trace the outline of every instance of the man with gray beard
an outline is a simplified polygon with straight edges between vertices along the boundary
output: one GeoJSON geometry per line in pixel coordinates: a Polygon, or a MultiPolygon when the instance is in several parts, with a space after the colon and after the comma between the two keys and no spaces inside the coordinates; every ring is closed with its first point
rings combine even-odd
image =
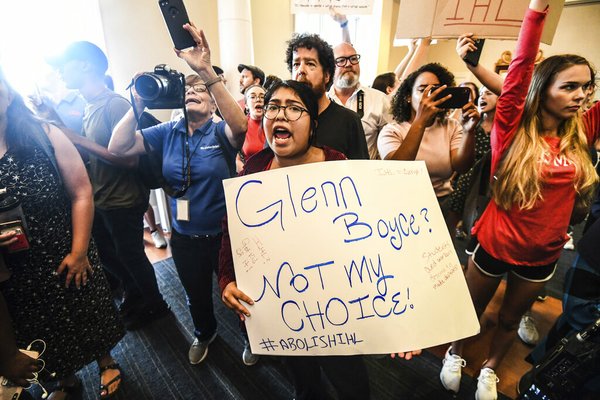
{"type": "Polygon", "coordinates": [[[330,99],[341,105],[358,113],[361,119],[367,142],[370,159],[380,159],[377,148],[377,140],[380,130],[388,123],[393,121],[390,111],[390,102],[387,96],[382,92],[360,84],[360,56],[351,44],[344,42],[333,48],[336,65],[333,84],[328,93],[330,99]]]}

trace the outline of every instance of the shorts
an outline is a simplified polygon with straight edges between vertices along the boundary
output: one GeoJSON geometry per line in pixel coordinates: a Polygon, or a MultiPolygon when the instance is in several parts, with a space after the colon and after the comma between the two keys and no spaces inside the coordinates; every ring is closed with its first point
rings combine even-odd
{"type": "Polygon", "coordinates": [[[546,282],[551,279],[555,272],[557,264],[557,260],[549,264],[540,266],[533,266],[515,265],[496,259],[484,250],[478,242],[472,254],[472,259],[476,267],[485,275],[498,278],[509,272],[524,280],[532,282],[546,282]]]}

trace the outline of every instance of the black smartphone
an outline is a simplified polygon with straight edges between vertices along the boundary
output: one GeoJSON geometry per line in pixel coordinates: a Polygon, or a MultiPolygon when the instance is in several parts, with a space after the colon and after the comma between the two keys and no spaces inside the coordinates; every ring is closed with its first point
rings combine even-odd
{"type": "Polygon", "coordinates": [[[159,0],[159,5],[174,45],[176,49],[180,50],[195,46],[196,43],[189,32],[183,28],[184,24],[190,22],[184,5],[183,0],[159,0]]]}
{"type": "Polygon", "coordinates": [[[443,108],[447,109],[454,108],[461,108],[468,103],[470,98],[471,92],[470,88],[466,87],[448,87],[444,89],[437,95],[436,99],[442,98],[447,96],[451,94],[453,96],[444,102],[438,105],[439,108],[443,108]]]}
{"type": "Polygon", "coordinates": [[[474,39],[476,50],[472,51],[468,51],[466,55],[463,60],[464,60],[464,62],[472,66],[476,66],[478,65],[481,53],[485,41],[486,40],[482,38],[480,39],[474,39]]]}

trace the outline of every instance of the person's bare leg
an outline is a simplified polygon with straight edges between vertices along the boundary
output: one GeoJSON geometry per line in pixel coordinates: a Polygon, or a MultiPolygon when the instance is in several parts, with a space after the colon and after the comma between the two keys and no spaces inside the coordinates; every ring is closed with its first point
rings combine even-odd
{"type": "Polygon", "coordinates": [[[540,291],[544,286],[546,282],[532,282],[522,279],[511,273],[509,273],[507,280],[507,285],[505,295],[499,312],[498,323],[490,345],[489,356],[483,367],[487,367],[495,370],[509,350],[515,337],[521,317],[531,306],[540,291]]]}
{"type": "MultiPolygon", "coordinates": [[[[471,255],[468,260],[468,267],[465,272],[465,276],[470,295],[473,302],[478,319],[482,316],[488,304],[493,297],[502,278],[491,277],[482,273],[474,263],[471,255]]],[[[451,353],[462,357],[463,347],[464,340],[452,342],[451,353]]]]}

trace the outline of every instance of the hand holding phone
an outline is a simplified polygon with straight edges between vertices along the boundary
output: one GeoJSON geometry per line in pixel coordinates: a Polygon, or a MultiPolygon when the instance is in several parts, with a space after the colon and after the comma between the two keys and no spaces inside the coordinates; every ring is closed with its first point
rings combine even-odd
{"type": "Polygon", "coordinates": [[[445,101],[436,106],[445,109],[457,108],[461,108],[466,105],[469,101],[470,95],[471,93],[469,87],[447,87],[442,90],[436,95],[436,100],[441,99],[449,95],[453,96],[445,101]]]}
{"type": "Polygon", "coordinates": [[[463,57],[464,62],[474,67],[478,65],[481,53],[485,40],[486,39],[481,38],[479,39],[474,39],[474,44],[476,48],[475,50],[471,50],[467,51],[467,52],[464,58],[463,57]]]}
{"type": "Polygon", "coordinates": [[[12,253],[29,249],[29,242],[21,221],[19,220],[16,220],[7,222],[0,223],[0,236],[6,237],[3,240],[3,244],[9,253],[12,253]]]}
{"type": "Polygon", "coordinates": [[[183,0],[160,0],[158,2],[166,24],[173,42],[176,49],[180,50],[192,47],[196,45],[196,43],[189,32],[183,28],[184,24],[189,23],[189,18],[183,2],[183,0]]]}

